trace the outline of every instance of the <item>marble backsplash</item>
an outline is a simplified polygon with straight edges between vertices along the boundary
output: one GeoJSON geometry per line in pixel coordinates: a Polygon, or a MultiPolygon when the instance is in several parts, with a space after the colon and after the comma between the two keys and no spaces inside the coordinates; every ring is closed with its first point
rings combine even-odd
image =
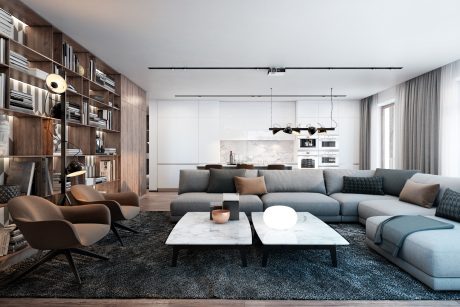
{"type": "Polygon", "coordinates": [[[228,163],[231,150],[236,156],[236,162],[259,164],[284,163],[294,163],[295,161],[294,141],[290,140],[278,140],[274,141],[268,140],[236,141],[230,140],[220,141],[220,155],[221,163],[228,163]]]}

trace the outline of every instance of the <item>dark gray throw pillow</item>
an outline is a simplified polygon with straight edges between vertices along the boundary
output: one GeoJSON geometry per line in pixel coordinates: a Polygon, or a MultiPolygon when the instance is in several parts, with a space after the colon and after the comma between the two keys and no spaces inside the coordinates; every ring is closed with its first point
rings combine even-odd
{"type": "Polygon", "coordinates": [[[447,188],[442,197],[439,205],[437,206],[435,215],[439,217],[445,218],[456,221],[460,222],[460,193],[447,188]]]}
{"type": "Polygon", "coordinates": [[[383,186],[383,178],[375,176],[373,177],[355,177],[343,176],[343,184],[342,193],[368,194],[380,195],[384,195],[383,186]]]}
{"type": "Polygon", "coordinates": [[[234,183],[234,177],[236,176],[241,177],[245,177],[246,169],[210,169],[210,173],[209,182],[207,190],[208,193],[236,193],[236,189],[234,183]]]}
{"type": "Polygon", "coordinates": [[[396,196],[399,196],[407,180],[411,178],[415,174],[421,172],[418,170],[409,170],[389,169],[377,168],[375,172],[374,176],[381,177],[383,178],[383,190],[385,194],[396,196]]]}

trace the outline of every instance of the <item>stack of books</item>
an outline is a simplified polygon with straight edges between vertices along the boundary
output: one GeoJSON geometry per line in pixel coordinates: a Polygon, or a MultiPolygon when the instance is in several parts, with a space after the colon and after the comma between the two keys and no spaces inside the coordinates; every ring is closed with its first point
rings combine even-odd
{"type": "Polygon", "coordinates": [[[67,108],[68,108],[69,117],[69,121],[77,122],[80,123],[81,121],[81,115],[80,108],[78,104],[69,103],[67,108]]]}
{"type": "Polygon", "coordinates": [[[29,70],[29,62],[27,58],[13,51],[10,51],[9,60],[10,58],[10,65],[21,70],[23,70],[27,72],[28,74],[29,70]]]}
{"type": "Polygon", "coordinates": [[[12,109],[16,109],[22,111],[26,110],[27,111],[33,111],[33,107],[32,96],[33,95],[22,92],[14,90],[10,90],[10,108],[12,109]]]}
{"type": "Polygon", "coordinates": [[[100,70],[96,69],[95,71],[96,77],[96,82],[103,86],[104,87],[112,91],[115,91],[115,81],[100,70]]]}
{"type": "MultiPolygon", "coordinates": [[[[57,192],[59,192],[61,187],[61,182],[60,173],[53,173],[53,178],[52,182],[53,182],[52,186],[54,191],[57,192]]],[[[70,181],[66,181],[66,191],[70,190],[71,186],[71,182],[70,181]]]]}
{"type": "Polygon", "coordinates": [[[0,73],[0,108],[4,108],[5,106],[5,100],[6,80],[6,74],[4,73],[0,73]]]}
{"type": "Polygon", "coordinates": [[[104,153],[108,155],[116,155],[116,148],[104,148],[104,153]]]}
{"type": "Polygon", "coordinates": [[[48,75],[48,73],[37,68],[29,68],[28,73],[33,76],[40,79],[45,80],[48,75]]]}
{"type": "MultiPolygon", "coordinates": [[[[67,154],[67,156],[74,156],[83,154],[82,150],[78,148],[67,148],[66,152],[67,154]]],[[[53,155],[55,156],[59,156],[61,155],[60,148],[59,151],[55,151],[53,155]]]]}
{"type": "Polygon", "coordinates": [[[74,93],[78,93],[77,92],[73,85],[69,83],[67,85],[67,90],[74,93]]]}
{"type": "Polygon", "coordinates": [[[107,121],[98,117],[98,114],[91,112],[89,114],[89,125],[90,125],[102,128],[106,128],[107,126],[107,121]]]}
{"type": "Polygon", "coordinates": [[[19,251],[28,246],[28,244],[20,230],[18,228],[17,229],[15,224],[12,224],[8,226],[14,225],[15,229],[14,230],[10,232],[10,237],[8,249],[8,253],[13,253],[19,251]]]}
{"type": "Polygon", "coordinates": [[[7,37],[13,37],[13,19],[11,14],[0,8],[0,34],[2,34],[7,37]]]}
{"type": "MultiPolygon", "coordinates": [[[[0,63],[6,63],[6,40],[4,38],[0,38],[0,63]]],[[[1,25],[1,21],[0,23],[1,25]]]]}

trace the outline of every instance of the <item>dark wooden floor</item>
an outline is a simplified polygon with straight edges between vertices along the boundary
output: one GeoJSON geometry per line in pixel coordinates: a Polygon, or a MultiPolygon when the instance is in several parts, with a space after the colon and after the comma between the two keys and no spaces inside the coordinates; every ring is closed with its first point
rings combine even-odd
{"type": "MultiPolygon", "coordinates": [[[[189,306],[194,307],[198,306],[209,307],[264,307],[287,306],[291,307],[298,306],[342,306],[346,307],[355,306],[391,307],[402,306],[455,306],[460,307],[460,301],[253,301],[231,300],[169,300],[137,299],[131,300],[125,299],[121,300],[111,299],[18,299],[0,298],[0,307],[56,307],[61,306],[65,307],[80,306],[131,307],[145,307],[149,306],[170,307],[182,307],[189,306]]],[[[177,193],[171,192],[164,192],[158,193],[150,192],[141,199],[141,207],[143,211],[168,211],[169,207],[170,201],[177,197],[177,193]]]]}

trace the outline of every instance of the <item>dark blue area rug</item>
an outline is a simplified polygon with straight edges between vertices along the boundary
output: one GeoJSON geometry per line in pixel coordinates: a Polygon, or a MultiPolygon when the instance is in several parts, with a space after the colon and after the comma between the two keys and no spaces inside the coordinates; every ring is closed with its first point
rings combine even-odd
{"type": "MultiPolygon", "coordinates": [[[[373,300],[441,300],[460,299],[460,292],[441,292],[433,291],[368,248],[364,243],[365,239],[364,227],[358,224],[331,224],[335,229],[350,242],[350,246],[338,247],[338,268],[331,267],[329,251],[294,251],[274,253],[270,255],[268,266],[264,268],[261,264],[261,246],[252,247],[248,259],[248,268],[241,267],[239,251],[235,250],[180,252],[178,267],[170,267],[172,252],[164,243],[173,226],[169,221],[169,213],[161,212],[143,212],[138,218],[126,224],[141,231],[139,235],[124,234],[125,247],[120,247],[112,234],[89,250],[109,256],[109,261],[94,260],[86,257],[74,256],[83,281],[83,286],[78,286],[64,258],[58,258],[48,263],[15,284],[0,289],[0,297],[46,297],[69,298],[169,298],[173,299],[194,298],[248,299],[373,300]]],[[[32,262],[32,259],[1,273],[0,281],[4,282],[14,271],[23,269],[32,262]]]]}

